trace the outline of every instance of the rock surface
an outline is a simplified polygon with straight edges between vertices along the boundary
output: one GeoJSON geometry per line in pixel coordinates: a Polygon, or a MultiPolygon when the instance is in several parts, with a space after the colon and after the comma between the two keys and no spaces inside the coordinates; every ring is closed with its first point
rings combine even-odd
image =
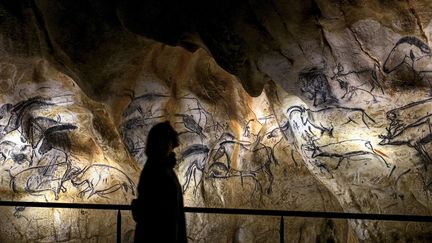
{"type": "MultiPolygon", "coordinates": [[[[369,213],[431,215],[432,114],[431,49],[432,4],[427,1],[232,1],[210,1],[205,5],[197,1],[186,1],[181,4],[168,1],[82,0],[78,1],[22,0],[0,2],[0,84],[0,180],[1,200],[128,204],[134,198],[140,170],[147,159],[143,153],[147,131],[158,121],[169,120],[180,134],[181,145],[177,151],[177,172],[184,191],[186,206],[356,212],[369,213]]],[[[86,210],[41,209],[2,207],[0,242],[24,241],[41,242],[113,241],[115,237],[115,213],[86,210]]],[[[285,237],[288,242],[332,241],[339,242],[429,242],[432,238],[431,224],[350,220],[285,218],[285,237]]],[[[191,242],[275,242],[279,240],[279,218],[188,214],[188,235],[191,242]]],[[[132,242],[134,225],[129,214],[124,213],[123,242],[132,242]]]]}

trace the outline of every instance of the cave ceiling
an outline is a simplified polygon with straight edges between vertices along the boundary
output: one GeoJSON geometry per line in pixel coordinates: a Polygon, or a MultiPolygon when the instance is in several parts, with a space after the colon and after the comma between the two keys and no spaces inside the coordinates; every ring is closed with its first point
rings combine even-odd
{"type": "MultiPolygon", "coordinates": [[[[432,190],[432,58],[432,1],[318,0],[272,0],[217,1],[123,0],[0,0],[0,196],[1,200],[128,204],[135,196],[140,172],[146,160],[144,149],[148,130],[159,121],[169,120],[180,134],[181,145],[177,150],[178,165],[176,169],[183,190],[186,206],[219,207],[430,215],[432,190]]],[[[112,241],[115,237],[115,212],[85,210],[14,208],[2,207],[0,222],[0,242],[26,241],[40,242],[112,241]]],[[[400,241],[431,242],[432,226],[426,223],[384,222],[353,220],[286,218],[285,233],[288,242],[395,242],[400,241]]],[[[188,235],[191,242],[277,242],[279,235],[279,218],[187,214],[188,235]]],[[[132,242],[134,224],[129,214],[125,213],[122,233],[124,242],[132,242]]]]}

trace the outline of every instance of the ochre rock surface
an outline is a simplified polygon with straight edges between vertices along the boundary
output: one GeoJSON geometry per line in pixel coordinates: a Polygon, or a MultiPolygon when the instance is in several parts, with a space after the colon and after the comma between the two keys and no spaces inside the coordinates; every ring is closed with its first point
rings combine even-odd
{"type": "MultiPolygon", "coordinates": [[[[178,162],[176,169],[184,194],[186,206],[353,212],[359,213],[407,214],[430,215],[431,208],[432,115],[431,50],[431,4],[427,1],[212,1],[206,5],[193,0],[180,6],[159,1],[77,1],[24,0],[0,3],[0,84],[0,200],[128,204],[135,196],[140,171],[146,160],[144,153],[147,131],[159,121],[169,120],[180,134],[181,146],[176,150],[178,162]]],[[[41,242],[113,241],[115,237],[115,211],[15,208],[2,207],[0,242],[28,241],[41,242]]],[[[332,241],[341,242],[429,242],[432,238],[432,226],[426,223],[292,218],[285,217],[285,237],[288,242],[332,241]]],[[[194,242],[277,242],[279,238],[279,218],[256,216],[229,216],[202,214],[187,214],[189,241],[194,242]]],[[[122,232],[124,242],[133,241],[134,222],[125,211],[122,232]]]]}

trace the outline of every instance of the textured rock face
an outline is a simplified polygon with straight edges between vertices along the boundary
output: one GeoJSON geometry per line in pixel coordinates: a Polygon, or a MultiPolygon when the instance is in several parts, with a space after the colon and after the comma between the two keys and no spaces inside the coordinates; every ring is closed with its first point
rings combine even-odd
{"type": "MultiPolygon", "coordinates": [[[[0,172],[1,200],[10,200],[127,204],[133,198],[140,171],[146,159],[144,153],[147,131],[158,121],[169,120],[180,134],[181,145],[177,151],[177,170],[187,206],[415,214],[430,215],[432,134],[431,116],[432,106],[430,27],[431,7],[428,1],[275,1],[271,3],[258,1],[224,1],[205,6],[193,1],[179,5],[172,4],[165,8],[161,2],[119,1],[56,1],[41,0],[1,3],[0,122],[0,172]]],[[[110,241],[114,239],[115,212],[97,212],[89,210],[44,210],[18,207],[2,209],[0,241],[110,241]]],[[[353,241],[431,241],[431,224],[411,223],[285,218],[286,241],[353,241]]],[[[279,218],[188,214],[188,235],[192,242],[278,242],[279,218]]],[[[123,241],[131,242],[134,226],[129,215],[125,215],[123,226],[123,241]]]]}
{"type": "MultiPolygon", "coordinates": [[[[81,92],[77,85],[70,78],[54,69],[45,61],[39,58],[3,57],[1,67],[1,80],[3,89],[1,96],[1,126],[2,130],[1,143],[1,200],[66,202],[73,203],[129,203],[135,194],[135,187],[139,173],[137,165],[125,149],[110,117],[103,105],[94,102],[81,92]]],[[[47,210],[19,207],[13,209],[5,207],[2,210],[2,221],[1,240],[5,242],[28,241],[49,241],[47,242],[94,239],[107,240],[115,237],[114,228],[114,212],[97,212],[85,210],[65,210],[59,209],[47,210]],[[111,220],[100,221],[100,217],[106,217],[111,220]]],[[[130,222],[130,216],[124,219],[130,222]]]]}

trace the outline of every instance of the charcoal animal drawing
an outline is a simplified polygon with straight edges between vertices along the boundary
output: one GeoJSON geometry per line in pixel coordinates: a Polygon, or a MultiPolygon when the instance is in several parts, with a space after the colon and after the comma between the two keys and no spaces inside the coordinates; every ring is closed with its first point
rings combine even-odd
{"type": "Polygon", "coordinates": [[[432,69],[429,65],[432,59],[431,50],[427,44],[418,38],[413,36],[406,36],[398,40],[386,58],[383,67],[384,72],[392,76],[393,81],[403,86],[409,86],[428,85],[432,93],[432,87],[429,80],[432,69]]]}
{"type": "Polygon", "coordinates": [[[349,168],[354,161],[362,161],[365,163],[373,163],[387,169],[392,166],[387,162],[386,156],[376,149],[372,142],[366,139],[358,138],[354,139],[350,138],[343,139],[340,135],[334,136],[335,133],[350,128],[345,126],[368,128],[375,124],[375,120],[362,109],[358,108],[342,107],[329,107],[318,110],[313,110],[300,106],[293,106],[288,108],[286,113],[288,120],[284,129],[289,131],[288,135],[294,136],[295,140],[296,146],[307,159],[308,162],[320,173],[324,176],[331,178],[333,177],[333,170],[341,169],[343,164],[345,168],[349,168]],[[323,135],[328,135],[325,140],[323,139],[323,135]]]}
{"type": "Polygon", "coordinates": [[[222,178],[239,177],[243,180],[245,178],[250,178],[255,181],[257,193],[263,193],[263,186],[257,176],[263,173],[267,179],[265,191],[269,195],[272,191],[272,186],[274,178],[271,168],[271,165],[277,165],[278,163],[274,156],[274,151],[269,147],[261,143],[259,138],[253,143],[245,141],[238,141],[232,134],[226,133],[221,138],[221,142],[219,142],[217,147],[214,148],[209,167],[207,171],[207,176],[211,178],[222,178]],[[236,160],[236,165],[233,164],[233,160],[236,160]]]}
{"type": "Polygon", "coordinates": [[[116,191],[122,189],[126,192],[130,191],[135,196],[135,184],[128,175],[119,169],[112,166],[107,165],[103,164],[93,164],[73,173],[74,174],[71,180],[72,184],[77,187],[81,189],[79,196],[84,198],[87,194],[87,198],[97,195],[103,197],[116,191]]]}
{"type": "Polygon", "coordinates": [[[180,163],[185,163],[189,165],[186,171],[185,176],[186,179],[182,187],[184,193],[189,187],[192,180],[194,184],[194,188],[193,192],[196,193],[197,188],[201,185],[203,178],[203,174],[207,163],[210,150],[206,145],[197,144],[193,144],[185,149],[181,154],[180,163]]]}
{"type": "Polygon", "coordinates": [[[149,132],[149,129],[163,118],[165,114],[164,105],[168,100],[170,96],[159,93],[146,93],[146,94],[133,98],[131,102],[122,114],[124,119],[120,129],[123,140],[128,150],[139,163],[144,163],[146,159],[145,156],[144,151],[146,143],[146,139],[145,135],[149,132]]]}
{"type": "Polygon", "coordinates": [[[58,200],[62,194],[67,192],[70,187],[82,188],[86,182],[88,187],[83,188],[79,196],[89,193],[88,197],[95,195],[104,196],[117,190],[122,187],[133,193],[135,184],[121,170],[113,168],[107,165],[92,165],[85,168],[81,168],[73,163],[71,147],[74,145],[70,135],[79,129],[78,124],[63,122],[60,114],[54,119],[40,115],[54,108],[70,104],[72,99],[71,95],[65,95],[54,97],[33,97],[14,104],[3,104],[0,108],[0,157],[2,170],[8,172],[10,188],[14,193],[25,193],[29,195],[45,197],[48,201],[47,195],[52,194],[54,199],[58,200]],[[103,183],[97,180],[103,175],[105,176],[103,183]],[[108,167],[105,170],[97,169],[101,167],[108,167]],[[95,172],[106,171],[106,174],[95,172]],[[88,170],[95,173],[89,174],[88,170]]]}
{"type": "MultiPolygon", "coordinates": [[[[170,95],[159,93],[147,93],[143,95],[135,97],[123,113],[124,120],[120,128],[123,140],[126,145],[128,150],[140,164],[145,162],[144,150],[146,143],[146,135],[151,127],[166,117],[167,113],[164,108],[165,104],[170,99],[170,95]]],[[[177,98],[178,102],[181,102],[185,109],[180,112],[174,114],[175,119],[173,123],[180,136],[180,141],[186,134],[188,140],[197,140],[196,142],[202,142],[207,139],[210,133],[220,133],[221,126],[211,118],[209,113],[204,107],[198,99],[189,95],[185,95],[177,98]]]]}
{"type": "Polygon", "coordinates": [[[422,101],[413,102],[401,107],[391,110],[386,113],[389,123],[386,129],[386,133],[379,137],[383,140],[379,143],[382,145],[406,145],[417,150],[421,157],[424,163],[424,167],[427,171],[428,165],[432,163],[431,155],[428,152],[425,145],[432,141],[432,99],[420,100],[422,101]]]}
{"type": "Polygon", "coordinates": [[[342,64],[338,64],[335,72],[331,79],[337,81],[339,85],[339,88],[343,90],[344,94],[339,99],[345,99],[349,101],[354,97],[361,95],[366,95],[370,97],[373,102],[377,102],[377,96],[372,92],[376,89],[379,89],[383,95],[384,94],[384,90],[378,78],[377,71],[378,67],[374,64],[374,68],[366,68],[358,70],[345,71],[342,64]],[[356,84],[351,84],[354,82],[356,84]]]}
{"type": "Polygon", "coordinates": [[[307,69],[303,69],[299,74],[298,80],[301,88],[301,92],[306,95],[308,99],[313,101],[313,105],[315,106],[328,105],[337,103],[337,100],[333,94],[327,77],[324,73],[323,69],[318,68],[314,67],[307,69]]]}
{"type": "Polygon", "coordinates": [[[316,145],[314,141],[310,140],[307,144],[303,145],[304,150],[310,153],[310,158],[332,158],[337,159],[337,164],[333,169],[338,169],[345,160],[348,163],[353,160],[376,159],[382,163],[385,167],[390,168],[390,166],[382,155],[376,152],[370,141],[361,139],[352,139],[321,145],[316,145]]]}
{"type": "Polygon", "coordinates": [[[199,138],[199,141],[202,142],[209,137],[204,133],[216,132],[216,129],[218,129],[218,125],[201,103],[198,99],[194,97],[190,97],[189,95],[179,97],[179,101],[185,106],[185,110],[180,113],[175,114],[175,117],[179,118],[176,123],[180,135],[185,134],[190,134],[194,137],[199,138]]]}
{"type": "Polygon", "coordinates": [[[312,131],[317,129],[320,133],[320,135],[326,134],[333,137],[334,130],[335,128],[340,129],[345,125],[349,124],[353,124],[357,126],[363,125],[367,128],[376,123],[374,119],[366,113],[363,109],[359,108],[353,108],[337,106],[335,107],[329,107],[317,110],[313,110],[305,108],[301,106],[293,106],[287,109],[287,117],[291,120],[294,113],[298,113],[301,119],[298,122],[309,129],[307,129],[312,135],[316,134],[312,131]]]}
{"type": "Polygon", "coordinates": [[[431,50],[429,46],[421,40],[416,37],[412,36],[407,36],[400,38],[388,55],[383,65],[383,69],[386,74],[390,73],[405,66],[409,68],[414,71],[420,71],[417,66],[421,60],[430,57],[431,53],[431,50]]]}

